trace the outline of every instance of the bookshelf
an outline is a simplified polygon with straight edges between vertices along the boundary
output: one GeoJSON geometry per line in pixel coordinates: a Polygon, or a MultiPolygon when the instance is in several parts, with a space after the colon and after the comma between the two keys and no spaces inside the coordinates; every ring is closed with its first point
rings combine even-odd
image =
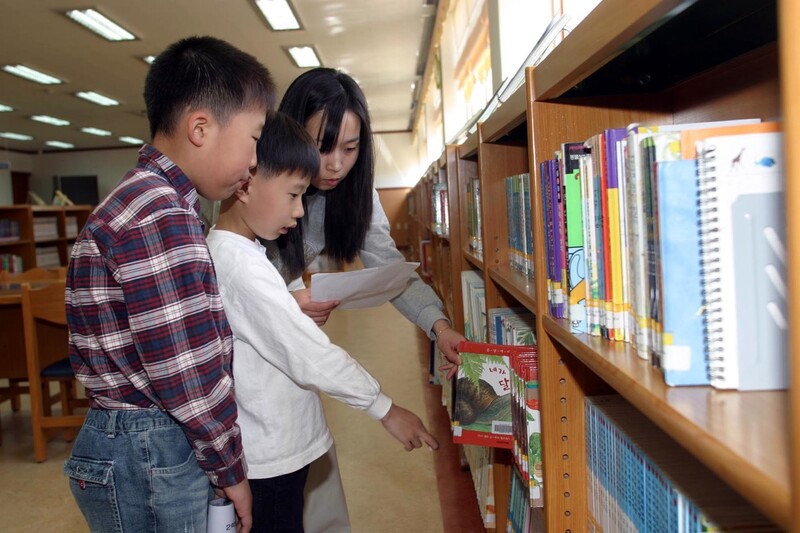
{"type": "MultiPolygon", "coordinates": [[[[790,0],[754,2],[734,0],[721,5],[710,0],[604,0],[537,67],[526,70],[526,82],[455,150],[458,188],[450,188],[450,203],[460,206],[461,256],[452,261],[452,276],[465,269],[479,270],[485,278],[487,307],[524,306],[536,315],[540,368],[546,530],[551,532],[584,531],[588,527],[584,403],[585,396],[610,393],[620,394],[719,478],[782,529],[800,532],[800,374],[794,366],[790,391],[751,392],[722,391],[709,387],[667,387],[658,371],[635,355],[629,345],[571,333],[567,321],[552,318],[548,312],[542,200],[538,177],[539,163],[552,157],[562,142],[584,140],[605,128],[624,127],[633,122],[662,124],[755,117],[783,121],[786,147],[800,141],[800,68],[795,60],[800,52],[800,37],[789,25],[800,16],[800,6],[790,0]],[[502,182],[507,175],[531,172],[535,275],[533,281],[508,267],[507,223],[502,182]],[[469,179],[477,174],[481,183],[484,256],[477,258],[466,245],[466,211],[469,179]]],[[[800,155],[786,149],[787,242],[789,270],[800,258],[800,216],[794,208],[800,197],[800,155]]],[[[789,345],[792,364],[799,359],[798,313],[791,312],[789,345]]],[[[797,279],[790,279],[790,303],[800,298],[797,279]]],[[[498,531],[503,519],[498,498],[498,531]]]]}
{"type": "Polygon", "coordinates": [[[69,248],[91,213],[93,207],[86,205],[64,206],[33,206],[25,204],[0,206],[0,220],[9,220],[15,222],[19,229],[19,239],[3,239],[0,243],[0,254],[8,254],[20,256],[24,270],[40,266],[45,267],[66,266],[69,259],[69,248]]]}

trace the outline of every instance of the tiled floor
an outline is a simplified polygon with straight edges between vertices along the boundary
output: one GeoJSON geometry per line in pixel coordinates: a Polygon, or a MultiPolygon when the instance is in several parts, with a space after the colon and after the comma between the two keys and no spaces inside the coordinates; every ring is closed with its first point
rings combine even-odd
{"type": "MultiPolygon", "coordinates": [[[[468,533],[481,531],[469,475],[459,469],[457,451],[448,441],[450,436],[444,411],[438,401],[440,390],[427,384],[427,339],[388,304],[377,309],[335,312],[324,329],[334,341],[344,347],[381,382],[384,390],[399,404],[417,413],[444,445],[437,453],[422,449],[408,453],[377,423],[360,412],[326,398],[325,405],[329,423],[335,437],[354,533],[388,533],[404,531],[427,533],[468,533]]],[[[6,533],[51,532],[65,533],[86,531],[85,524],[70,495],[61,471],[63,461],[68,455],[71,446],[59,437],[50,442],[48,460],[41,464],[34,463],[29,421],[25,404],[20,412],[12,413],[8,401],[0,405],[3,437],[0,458],[0,530],[6,533]]]]}

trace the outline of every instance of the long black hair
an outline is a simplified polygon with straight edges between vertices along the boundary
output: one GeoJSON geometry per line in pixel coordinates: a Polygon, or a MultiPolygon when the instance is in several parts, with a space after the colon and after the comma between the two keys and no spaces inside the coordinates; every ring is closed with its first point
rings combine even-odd
{"type": "MultiPolygon", "coordinates": [[[[280,111],[292,117],[301,124],[305,124],[311,117],[321,111],[323,130],[318,140],[320,153],[329,153],[335,147],[345,112],[350,111],[360,119],[361,123],[358,157],[352,169],[336,188],[326,191],[326,209],[324,225],[325,245],[323,253],[336,262],[348,262],[354,260],[362,247],[371,222],[373,203],[374,159],[371,127],[366,99],[363,92],[355,81],[346,74],[330,68],[315,68],[304,73],[294,80],[287,90],[279,106],[280,111]]],[[[302,229],[299,224],[297,229],[277,240],[283,262],[292,269],[300,259],[305,267],[303,252],[302,229]]],[[[317,191],[311,186],[307,194],[313,194],[317,191]]]]}

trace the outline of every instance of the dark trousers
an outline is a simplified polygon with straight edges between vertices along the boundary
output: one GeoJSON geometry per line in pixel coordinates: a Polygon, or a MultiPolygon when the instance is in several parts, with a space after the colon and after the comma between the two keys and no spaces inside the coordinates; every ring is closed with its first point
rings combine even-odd
{"type": "Polygon", "coordinates": [[[272,533],[276,532],[297,533],[303,533],[303,523],[304,489],[309,469],[308,465],[297,471],[273,478],[259,479],[250,479],[249,483],[253,498],[253,522],[252,533],[272,533]]]}

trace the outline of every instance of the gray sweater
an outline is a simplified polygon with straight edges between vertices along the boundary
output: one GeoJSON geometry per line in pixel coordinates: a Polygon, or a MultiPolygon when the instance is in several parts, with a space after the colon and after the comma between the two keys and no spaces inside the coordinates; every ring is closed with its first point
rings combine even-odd
{"type": "MultiPolygon", "coordinates": [[[[415,272],[405,291],[391,301],[396,309],[412,322],[418,325],[430,338],[434,338],[431,328],[438,319],[448,319],[443,312],[443,304],[431,287],[424,283],[415,272]]],[[[359,253],[359,257],[366,268],[381,266],[405,260],[404,256],[398,251],[389,231],[389,223],[379,199],[377,191],[373,189],[373,209],[371,225],[367,232],[364,244],[359,253]]],[[[325,195],[323,191],[307,197],[307,208],[303,221],[303,229],[306,265],[310,264],[321,252],[325,246],[324,224],[325,214],[325,195]]],[[[268,249],[268,256],[279,271],[284,271],[275,245],[271,243],[268,249]]],[[[304,288],[303,280],[300,278],[289,283],[289,290],[298,290],[304,288]]]]}

